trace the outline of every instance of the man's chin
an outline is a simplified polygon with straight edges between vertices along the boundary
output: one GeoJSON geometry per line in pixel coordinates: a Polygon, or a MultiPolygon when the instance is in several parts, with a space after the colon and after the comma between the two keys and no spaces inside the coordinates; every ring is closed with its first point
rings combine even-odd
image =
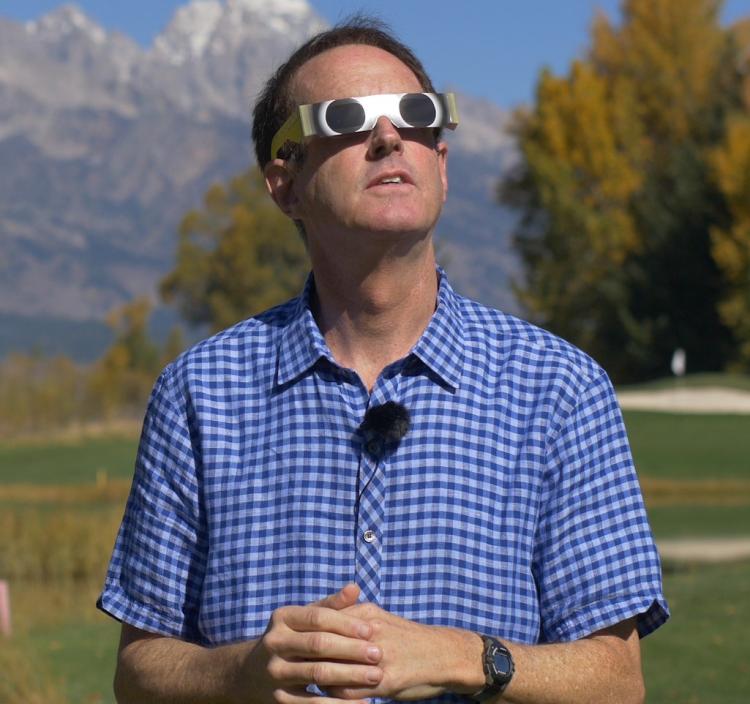
{"type": "Polygon", "coordinates": [[[427,238],[430,234],[433,228],[404,224],[399,225],[393,225],[363,228],[361,231],[365,237],[372,241],[394,242],[399,241],[418,241],[427,238]]]}
{"type": "Polygon", "coordinates": [[[386,213],[376,217],[364,219],[357,223],[356,229],[372,235],[387,238],[420,238],[426,236],[434,230],[437,218],[430,218],[423,216],[415,216],[411,214],[386,213]]]}

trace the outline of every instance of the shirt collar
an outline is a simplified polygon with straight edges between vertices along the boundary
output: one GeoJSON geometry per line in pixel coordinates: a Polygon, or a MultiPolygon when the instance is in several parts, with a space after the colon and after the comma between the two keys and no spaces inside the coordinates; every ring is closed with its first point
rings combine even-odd
{"type": "MultiPolygon", "coordinates": [[[[438,292],[436,309],[427,328],[410,353],[417,358],[454,389],[458,388],[462,372],[464,349],[464,329],[459,300],[449,283],[445,272],[438,266],[438,292]]],[[[302,375],[323,357],[332,364],[336,363],[313,317],[311,305],[314,288],[314,275],[310,273],[280,342],[277,384],[282,385],[302,375]]]]}
{"type": "Polygon", "coordinates": [[[292,318],[282,336],[279,349],[279,362],[277,378],[277,384],[282,385],[300,376],[308,370],[322,357],[336,364],[313,317],[311,306],[314,289],[314,277],[311,272],[307,278],[303,291],[297,299],[297,304],[292,313],[292,318]]]}
{"type": "Polygon", "coordinates": [[[438,267],[437,271],[439,283],[436,310],[427,328],[413,349],[412,354],[418,358],[444,381],[454,389],[459,387],[463,368],[464,348],[464,327],[459,298],[450,285],[443,269],[438,267]]]}

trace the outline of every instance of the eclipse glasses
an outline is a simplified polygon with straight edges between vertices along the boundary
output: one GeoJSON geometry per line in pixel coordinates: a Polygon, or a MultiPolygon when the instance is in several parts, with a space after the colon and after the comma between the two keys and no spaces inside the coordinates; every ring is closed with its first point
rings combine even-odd
{"type": "Polygon", "coordinates": [[[405,93],[383,94],[331,100],[299,106],[276,133],[272,141],[271,158],[277,158],[279,150],[288,142],[299,144],[306,138],[314,136],[328,137],[373,130],[380,116],[386,116],[396,128],[444,128],[455,129],[459,121],[455,95],[451,93],[426,93],[405,93]]]}

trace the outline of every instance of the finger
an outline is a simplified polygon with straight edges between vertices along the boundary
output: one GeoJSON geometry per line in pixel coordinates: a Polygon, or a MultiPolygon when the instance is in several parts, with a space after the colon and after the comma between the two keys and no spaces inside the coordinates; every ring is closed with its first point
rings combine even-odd
{"type": "Polygon", "coordinates": [[[294,658],[302,660],[311,660],[342,661],[366,664],[377,664],[382,656],[381,648],[360,638],[351,638],[328,632],[314,631],[316,632],[298,633],[286,639],[283,655],[286,659],[294,658]]]}
{"type": "Polygon", "coordinates": [[[357,689],[364,689],[376,686],[382,680],[383,671],[380,667],[321,661],[303,662],[278,661],[273,665],[274,675],[277,681],[300,685],[306,685],[313,684],[322,689],[333,687],[357,689]]]}
{"type": "Polygon", "coordinates": [[[336,701],[368,700],[380,696],[380,693],[373,687],[364,688],[342,687],[331,687],[327,690],[327,694],[336,699],[336,701]]]}
{"type": "Polygon", "coordinates": [[[333,594],[327,596],[314,604],[318,606],[339,610],[356,604],[361,591],[359,587],[356,583],[349,583],[341,589],[333,594]]]}
{"type": "Polygon", "coordinates": [[[316,606],[303,606],[299,607],[287,607],[283,613],[283,620],[286,626],[296,632],[321,632],[334,633],[346,637],[364,639],[369,638],[372,632],[371,626],[363,619],[328,608],[316,606]]]}
{"type": "MultiPolygon", "coordinates": [[[[281,689],[274,691],[274,699],[281,704],[341,704],[344,700],[336,698],[332,696],[323,696],[309,692],[303,687],[296,687],[298,688],[281,689]]],[[[347,704],[357,704],[348,698],[347,704]]],[[[366,700],[361,700],[359,704],[369,704],[366,700]]]]}

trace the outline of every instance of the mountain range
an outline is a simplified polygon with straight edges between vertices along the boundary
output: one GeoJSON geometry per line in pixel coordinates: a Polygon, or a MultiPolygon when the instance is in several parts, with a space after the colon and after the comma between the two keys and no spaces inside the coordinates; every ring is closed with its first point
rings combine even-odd
{"type": "MultiPolygon", "coordinates": [[[[180,218],[190,208],[199,206],[207,186],[246,170],[253,160],[250,136],[251,103],[270,72],[302,41],[328,25],[304,0],[195,0],[179,8],[164,31],[146,49],[124,35],[103,29],[75,5],[66,5],[33,22],[20,23],[0,18],[0,270],[0,351],[27,346],[70,352],[68,344],[84,326],[101,325],[108,310],[140,294],[155,295],[157,282],[172,267],[180,218]],[[49,336],[50,328],[70,332],[49,336]],[[38,320],[39,335],[30,334],[38,320]]],[[[436,233],[453,282],[461,292],[507,310],[516,309],[508,282],[518,266],[508,243],[515,216],[494,203],[495,183],[518,156],[508,128],[509,115],[498,106],[466,96],[456,86],[462,125],[448,137],[450,196],[436,233]]],[[[99,348],[73,352],[80,358],[94,356],[99,348]]]]}

